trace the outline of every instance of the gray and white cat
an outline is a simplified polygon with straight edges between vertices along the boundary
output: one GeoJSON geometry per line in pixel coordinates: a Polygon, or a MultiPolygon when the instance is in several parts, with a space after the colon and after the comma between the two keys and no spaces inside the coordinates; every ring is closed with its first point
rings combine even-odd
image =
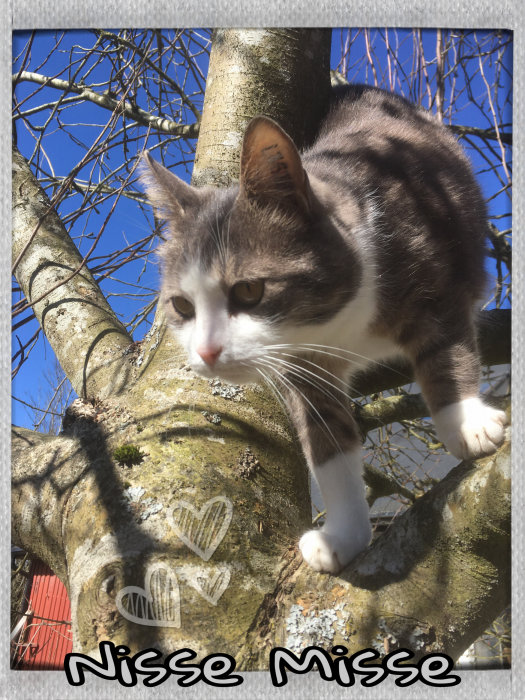
{"type": "Polygon", "coordinates": [[[403,355],[411,361],[441,440],[457,458],[468,459],[494,452],[504,439],[505,414],[484,404],[478,396],[479,362],[476,347],[475,312],[485,289],[484,263],[486,224],[484,201],[464,154],[452,135],[429,114],[395,95],[355,85],[338,94],[313,146],[301,156],[289,136],[271,119],[256,116],[248,125],[243,139],[239,185],[224,189],[191,187],[146,155],[144,178],[149,199],[167,222],[170,236],[164,248],[161,300],[170,324],[185,349],[192,369],[204,377],[217,377],[235,383],[264,381],[285,400],[311,471],[318,482],[328,514],[323,528],[306,532],[298,543],[304,559],[316,570],[337,572],[369,544],[371,533],[362,472],[361,441],[345,395],[353,374],[373,362],[403,355]]]}

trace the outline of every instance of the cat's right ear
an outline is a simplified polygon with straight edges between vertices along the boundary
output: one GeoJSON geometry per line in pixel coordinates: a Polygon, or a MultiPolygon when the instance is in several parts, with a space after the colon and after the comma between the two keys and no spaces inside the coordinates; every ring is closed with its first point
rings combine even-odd
{"type": "Polygon", "coordinates": [[[159,217],[165,220],[176,220],[181,218],[200,203],[200,195],[199,190],[186,183],[162,165],[152,158],[147,150],[141,158],[139,166],[140,179],[149,201],[156,211],[159,217]]]}
{"type": "Polygon", "coordinates": [[[240,195],[264,204],[269,203],[287,208],[291,207],[309,215],[312,199],[311,190],[306,172],[303,168],[301,158],[295,144],[285,131],[273,120],[263,116],[257,116],[250,121],[246,129],[242,146],[240,170],[240,195]]]}

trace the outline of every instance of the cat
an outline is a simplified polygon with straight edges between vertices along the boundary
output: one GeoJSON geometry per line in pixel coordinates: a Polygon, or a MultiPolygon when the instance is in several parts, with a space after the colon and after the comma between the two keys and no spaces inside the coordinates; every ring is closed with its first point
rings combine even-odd
{"type": "Polygon", "coordinates": [[[160,298],[170,324],[187,353],[192,370],[207,378],[217,377],[232,383],[265,382],[284,400],[310,468],[319,485],[327,513],[323,527],[305,532],[298,543],[304,559],[314,570],[337,573],[370,543],[371,531],[362,467],[360,435],[346,398],[346,389],[354,374],[371,363],[402,355],[411,361],[440,438],[455,457],[468,460],[492,453],[504,440],[506,413],[485,405],[479,397],[480,364],[476,347],[475,315],[486,286],[484,261],[487,226],[484,201],[465,155],[452,134],[429,113],[398,96],[378,89],[355,85],[336,93],[314,144],[301,155],[290,137],[271,119],[258,115],[247,124],[242,144],[239,184],[228,188],[195,188],[185,183],[146,154],[143,166],[143,179],[150,202],[168,223],[169,237],[163,252],[163,277],[160,298]]]}

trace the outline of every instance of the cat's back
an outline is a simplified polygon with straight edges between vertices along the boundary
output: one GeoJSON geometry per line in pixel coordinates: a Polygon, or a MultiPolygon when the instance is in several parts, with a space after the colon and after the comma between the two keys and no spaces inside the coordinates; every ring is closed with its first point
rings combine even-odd
{"type": "Polygon", "coordinates": [[[401,97],[378,89],[358,85],[348,87],[335,93],[332,107],[319,133],[318,139],[304,157],[305,169],[333,193],[342,235],[353,238],[356,230],[355,220],[344,213],[357,207],[362,211],[361,243],[374,249],[377,269],[382,281],[381,292],[387,306],[394,290],[403,290],[407,305],[417,306],[423,298],[454,303],[451,294],[480,299],[485,283],[483,265],[487,227],[485,203],[466,156],[450,130],[429,113],[401,97]],[[410,271],[410,283],[414,293],[407,293],[407,271],[410,271]]]}
{"type": "Polygon", "coordinates": [[[348,133],[365,133],[377,131],[380,123],[383,129],[397,131],[402,123],[406,126],[422,127],[434,122],[434,118],[425,110],[410,102],[400,95],[371,86],[359,84],[336,87],[332,92],[330,109],[319,133],[319,138],[338,130],[348,133]]]}
{"type": "Polygon", "coordinates": [[[471,184],[473,180],[468,162],[454,136],[430,113],[399,95],[366,85],[350,85],[334,89],[331,107],[327,117],[322,125],[316,142],[306,155],[307,161],[322,165],[346,163],[358,167],[373,175],[393,175],[401,178],[403,173],[412,175],[450,172],[456,176],[455,184],[471,184]]]}

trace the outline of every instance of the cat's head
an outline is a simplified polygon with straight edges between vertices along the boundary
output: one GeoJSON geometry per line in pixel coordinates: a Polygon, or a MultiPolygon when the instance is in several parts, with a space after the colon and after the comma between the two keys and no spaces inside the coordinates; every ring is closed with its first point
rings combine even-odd
{"type": "Polygon", "coordinates": [[[272,120],[258,116],[249,123],[243,140],[239,185],[227,189],[197,188],[188,185],[147,155],[144,159],[143,178],[150,202],[167,224],[168,239],[162,250],[162,285],[160,301],[164,306],[167,319],[186,351],[193,370],[207,377],[218,377],[237,383],[258,381],[271,345],[297,343],[306,327],[320,327],[352,296],[359,281],[358,264],[353,271],[348,268],[351,251],[331,221],[326,203],[310,184],[297,149],[286,133],[272,120]]]}

